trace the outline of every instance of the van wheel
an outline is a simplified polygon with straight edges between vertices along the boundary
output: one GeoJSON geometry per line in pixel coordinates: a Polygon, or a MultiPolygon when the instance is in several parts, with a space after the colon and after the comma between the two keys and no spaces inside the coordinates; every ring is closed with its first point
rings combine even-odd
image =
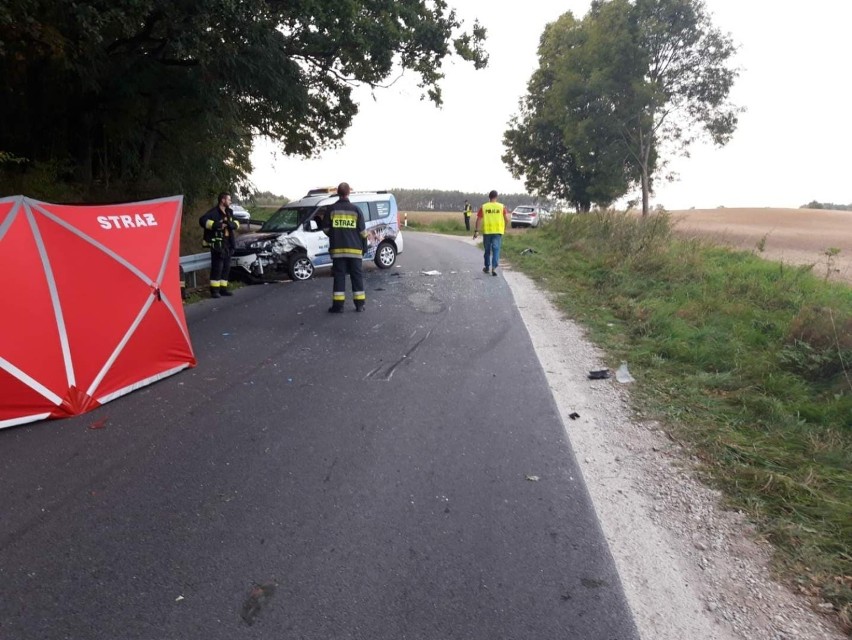
{"type": "Polygon", "coordinates": [[[394,245],[388,242],[382,242],[377,248],[374,260],[377,266],[382,269],[386,269],[392,267],[395,263],[397,254],[394,245]]]}
{"type": "Polygon", "coordinates": [[[299,254],[291,259],[289,265],[289,274],[292,280],[297,281],[302,281],[310,279],[314,272],[314,266],[313,264],[306,254],[299,254]]]}

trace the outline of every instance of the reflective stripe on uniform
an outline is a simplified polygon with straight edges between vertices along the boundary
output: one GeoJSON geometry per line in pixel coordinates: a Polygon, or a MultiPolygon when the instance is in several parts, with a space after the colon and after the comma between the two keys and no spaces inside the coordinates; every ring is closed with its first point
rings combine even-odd
{"type": "Polygon", "coordinates": [[[352,257],[359,258],[363,257],[363,253],[361,248],[357,248],[341,247],[341,248],[330,249],[330,254],[335,257],[352,257]]]}
{"type": "Polygon", "coordinates": [[[336,302],[340,302],[345,301],[345,292],[333,292],[333,301],[336,302]]]}
{"type": "Polygon", "coordinates": [[[353,300],[358,301],[362,301],[366,299],[366,296],[364,291],[360,291],[356,292],[353,292],[353,300]]]}

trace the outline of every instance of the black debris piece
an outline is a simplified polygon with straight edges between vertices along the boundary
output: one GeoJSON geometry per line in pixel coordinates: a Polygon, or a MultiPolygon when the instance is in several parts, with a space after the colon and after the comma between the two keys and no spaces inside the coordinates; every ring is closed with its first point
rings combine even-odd
{"type": "Polygon", "coordinates": [[[610,369],[603,369],[599,370],[590,371],[588,375],[588,379],[607,379],[611,377],[610,369]]]}

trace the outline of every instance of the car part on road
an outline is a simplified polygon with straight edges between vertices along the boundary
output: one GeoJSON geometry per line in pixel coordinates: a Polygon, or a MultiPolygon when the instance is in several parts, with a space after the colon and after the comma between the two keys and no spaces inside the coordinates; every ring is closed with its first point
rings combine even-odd
{"type": "Polygon", "coordinates": [[[598,370],[590,371],[588,375],[588,379],[606,379],[610,378],[610,373],[609,369],[604,369],[602,370],[598,370]]]}

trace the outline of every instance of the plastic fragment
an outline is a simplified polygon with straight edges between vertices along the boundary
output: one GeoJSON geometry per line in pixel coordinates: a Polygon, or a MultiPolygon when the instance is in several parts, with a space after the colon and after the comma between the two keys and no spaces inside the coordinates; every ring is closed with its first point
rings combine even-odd
{"type": "Polygon", "coordinates": [[[526,475],[525,478],[526,480],[534,482],[538,482],[540,479],[540,477],[536,475],[526,475]]]}
{"type": "Polygon", "coordinates": [[[590,371],[588,375],[588,379],[606,379],[610,378],[610,373],[609,369],[598,370],[590,371]]]}
{"type": "Polygon", "coordinates": [[[635,382],[635,378],[631,375],[628,369],[626,362],[622,361],[616,373],[616,380],[621,383],[630,383],[635,382]]]}

